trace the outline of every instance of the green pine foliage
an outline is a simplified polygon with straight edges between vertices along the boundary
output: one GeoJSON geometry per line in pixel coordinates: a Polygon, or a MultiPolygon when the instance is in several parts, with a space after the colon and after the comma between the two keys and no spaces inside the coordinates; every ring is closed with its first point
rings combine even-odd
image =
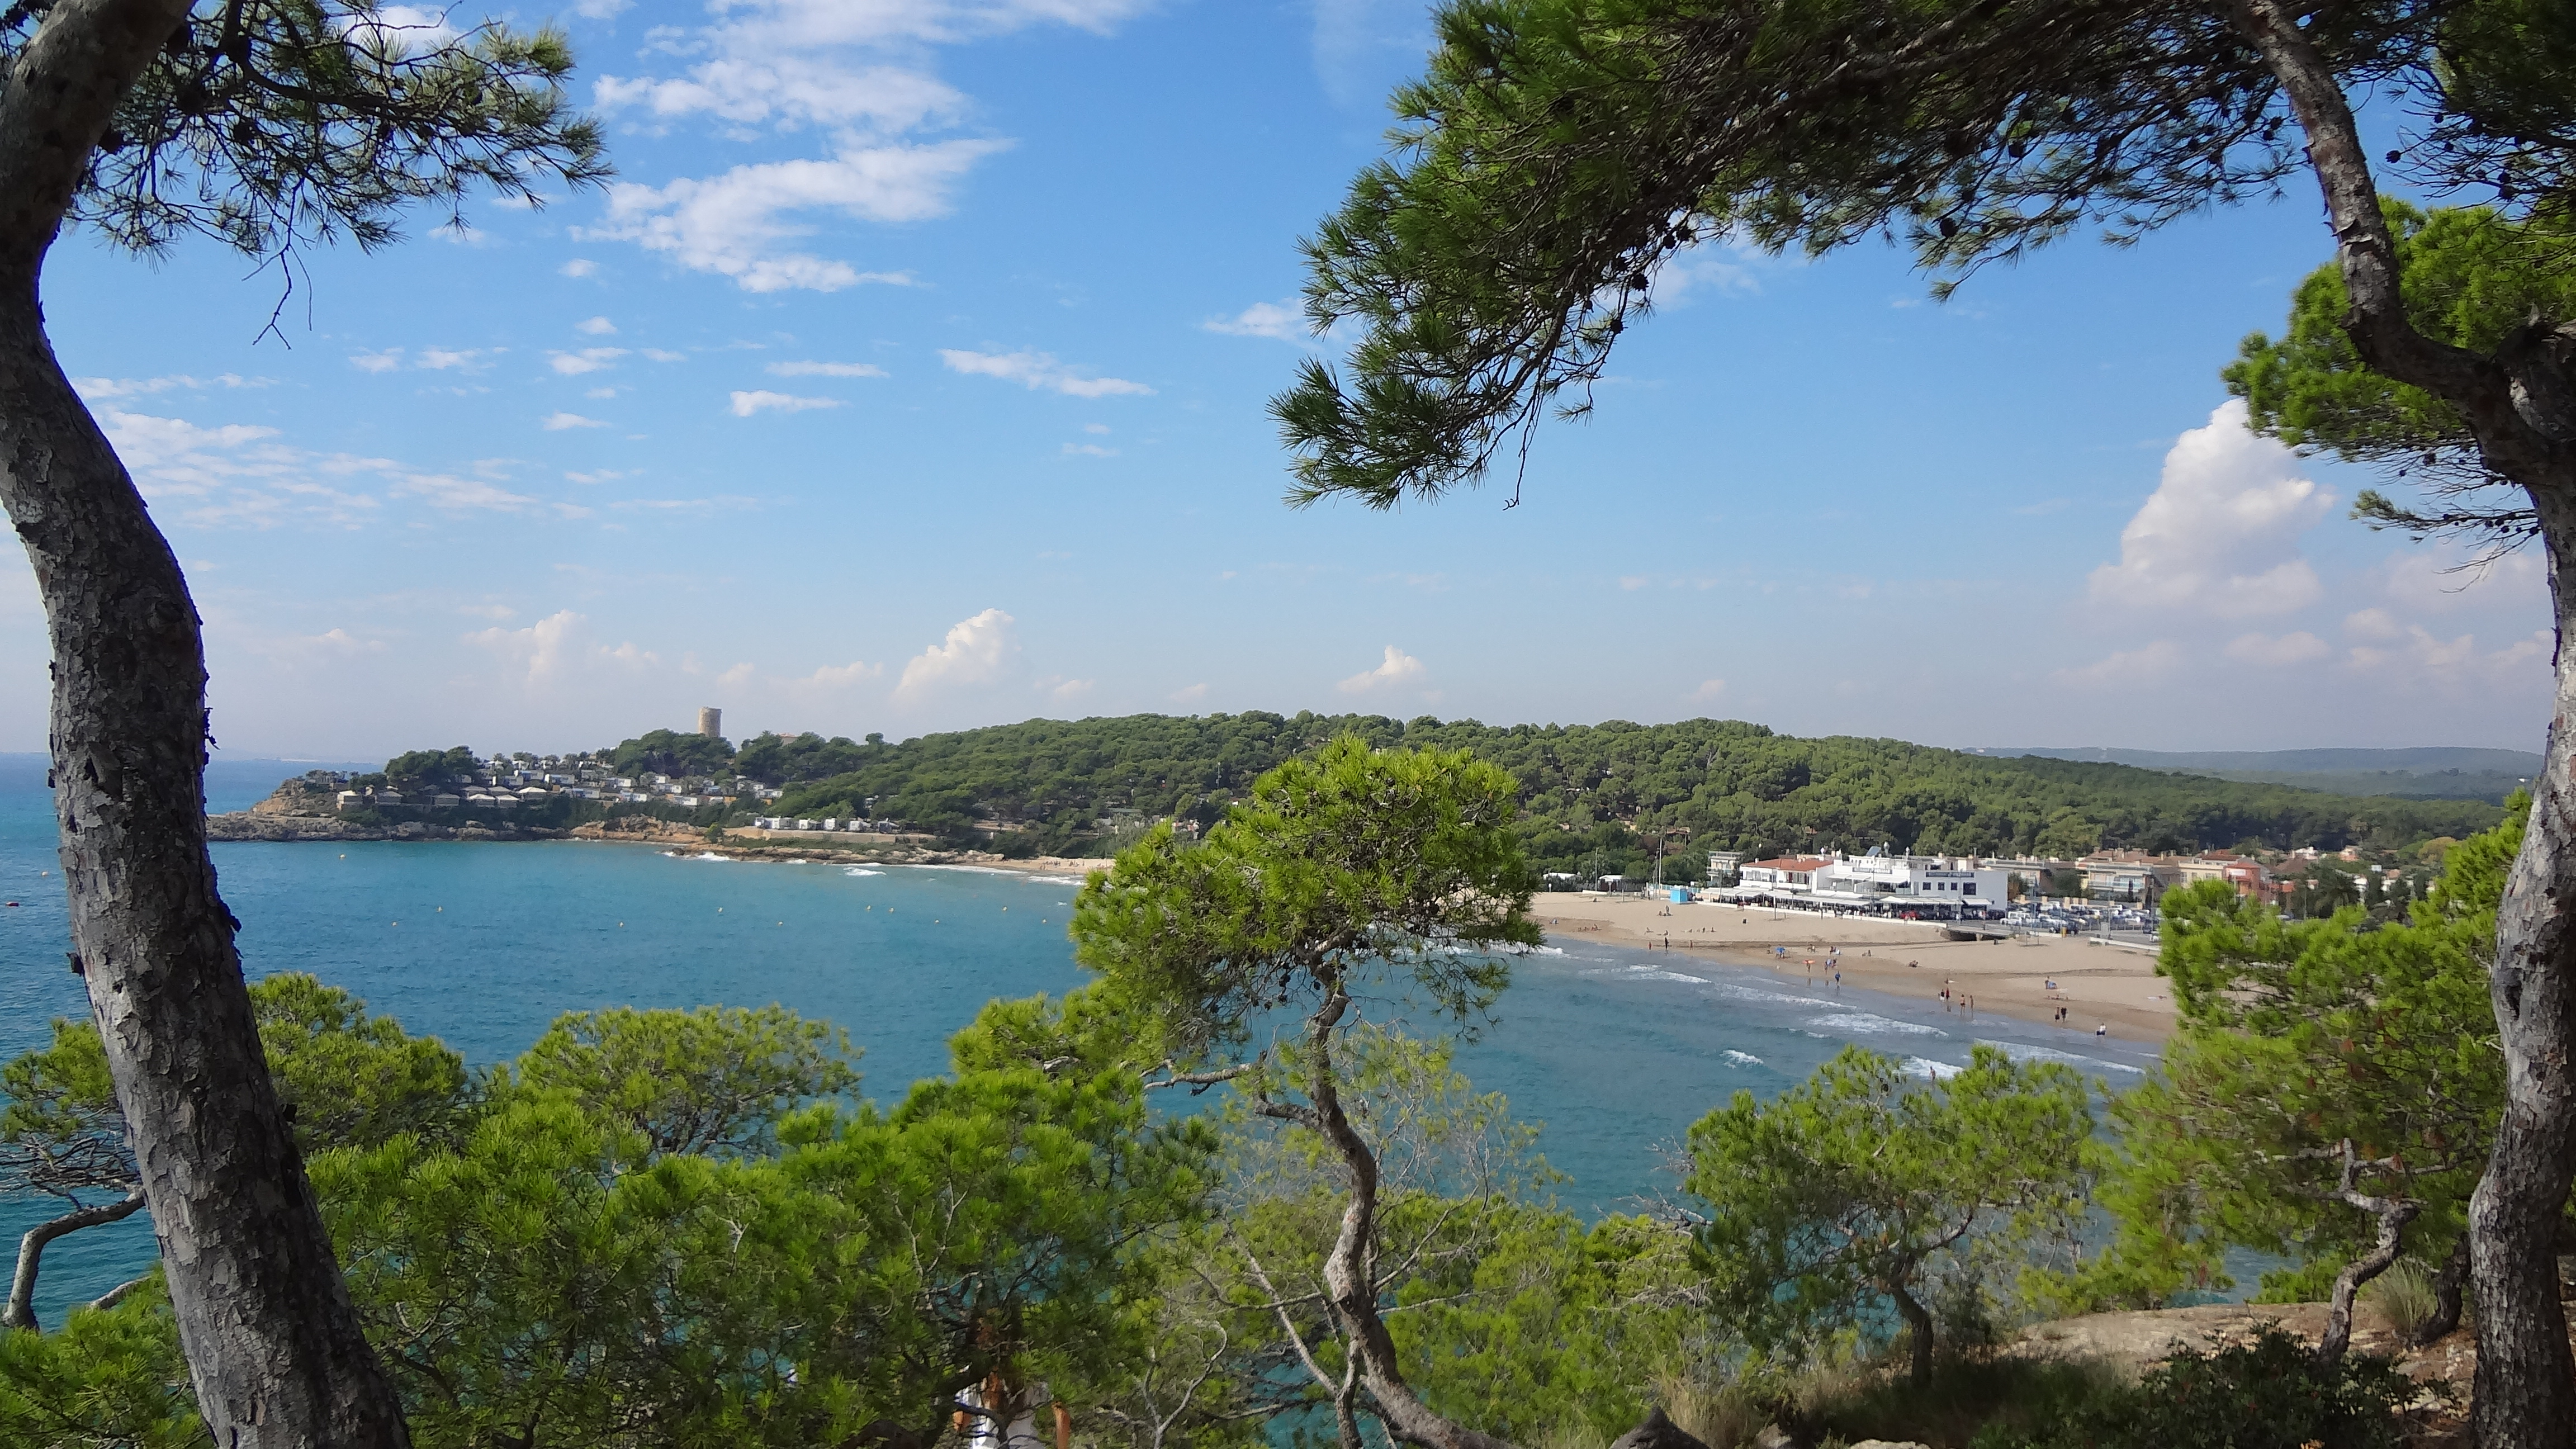
{"type": "Polygon", "coordinates": [[[1687,1189],[1706,1204],[1697,1253],[1717,1314],[1762,1358],[1794,1367],[1876,1317],[1901,1320],[1909,1336],[1912,1381],[1928,1385],[1935,1361],[1937,1305],[1956,1305],[1950,1316],[1976,1325],[2022,1265],[2072,1244],[2085,1214],[2093,1123],[2086,1080],[2062,1063],[2016,1063],[1997,1048],[1979,1044],[1967,1068],[1927,1084],[1911,1082],[1898,1060],[1849,1046],[1801,1085],[1764,1104],[1745,1091],[1690,1129],[1687,1189]]]}
{"type": "Polygon", "coordinates": [[[2521,836],[2526,800],[2517,796],[2505,821],[2449,850],[2440,880],[2400,923],[2373,929],[2358,904],[2327,919],[2292,921],[2208,882],[2167,898],[2161,972],[2173,980],[2180,1021],[2160,1074],[2112,1103],[2120,1150],[2100,1196],[2122,1225],[2114,1244],[2076,1276],[2066,1306],[2163,1304],[2177,1293],[2231,1287],[2221,1263],[2228,1248],[2254,1249],[2285,1262],[2263,1281],[2267,1297],[2314,1300],[2376,1239],[2377,1219],[2342,1198],[2345,1143],[2352,1149],[2351,1188],[2369,1197],[2416,1206],[2403,1241],[2409,1254],[2441,1262],[2464,1232],[2468,1199],[2485,1167],[2505,1088],[2488,975],[2504,881],[2521,836]]]}
{"type": "MultiPolygon", "coordinates": [[[[2511,544],[2531,537],[2538,521],[2518,492],[2499,498],[2488,494],[2508,481],[2488,470],[2469,424],[2450,403],[2369,370],[2342,325],[2349,306],[2340,266],[2330,262],[2304,277],[2294,294],[2287,332],[2277,340],[2259,332],[2248,336],[2223,376],[2229,391],[2247,400],[2251,425],[2303,451],[2330,451],[2344,460],[2376,466],[2423,501],[2405,505],[2369,489],[2356,500],[2356,515],[2421,536],[2459,531],[2511,544]]],[[[2395,241],[2409,320],[2423,334],[2456,347],[2492,352],[2537,319],[2576,316],[2576,241],[2563,214],[2515,218],[2486,207],[2423,209],[2392,197],[2381,203],[2395,241]]],[[[2560,34],[2560,46],[2576,45],[2576,37],[2560,34]]]]}
{"type": "Polygon", "coordinates": [[[193,1391],[179,1350],[176,1327],[156,1271],[153,1279],[111,1309],[76,1308],[60,1332],[52,1334],[0,1329],[0,1443],[32,1449],[212,1449],[212,1440],[196,1412],[193,1391]]]}
{"type": "Polygon", "coordinates": [[[1098,854],[1117,838],[1098,824],[1123,812],[1214,824],[1261,774],[1347,733],[1378,746],[1468,750],[1510,772],[1519,785],[1523,850],[1538,869],[1647,874],[1656,832],[1682,826],[1692,833],[1669,838],[1666,880],[1695,879],[1709,850],[1780,851],[1889,845],[1933,852],[2077,856],[2103,846],[2182,852],[2255,843],[2271,846],[2407,845],[2435,835],[2464,835],[2494,823],[2499,808],[2482,802],[2339,797],[2285,787],[2033,757],[1995,758],[1883,739],[1783,737],[1758,724],[1700,719],[1660,725],[1488,726],[1475,721],[1251,712],[1193,717],[1142,716],[1020,723],[851,749],[866,761],[823,780],[794,780],[773,813],[811,817],[868,815],[975,844],[979,820],[1000,826],[994,847],[1013,854],[1098,854]]]}

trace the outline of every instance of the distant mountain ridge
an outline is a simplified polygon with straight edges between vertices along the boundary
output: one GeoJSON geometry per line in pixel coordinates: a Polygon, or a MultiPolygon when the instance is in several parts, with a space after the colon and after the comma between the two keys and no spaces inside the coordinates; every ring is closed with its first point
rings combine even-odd
{"type": "Polygon", "coordinates": [[[2174,752],[2096,747],[2074,748],[1976,748],[1969,752],[1999,757],[2030,756],[2171,770],[2268,771],[2302,773],[2330,771],[2397,771],[2422,774],[2453,770],[2536,775],[2544,760],[2537,752],[2493,748],[2427,747],[2386,749],[2328,748],[2269,751],[2220,751],[2174,752]]]}
{"type": "Polygon", "coordinates": [[[2499,801],[2540,773],[2544,758],[2536,752],[2495,748],[2429,747],[2387,749],[2327,748],[2269,751],[2153,751],[2096,747],[1986,747],[1969,752],[1993,758],[2033,757],[2091,763],[2108,763],[2250,783],[2273,783],[2334,794],[2424,799],[2479,799],[2499,801]]]}

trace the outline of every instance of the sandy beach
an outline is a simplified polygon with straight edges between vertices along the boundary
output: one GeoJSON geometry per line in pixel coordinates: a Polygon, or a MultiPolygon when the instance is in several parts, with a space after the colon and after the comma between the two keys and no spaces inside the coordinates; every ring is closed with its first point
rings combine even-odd
{"type": "Polygon", "coordinates": [[[2064,1008],[2067,1026],[2088,1033],[2103,1024],[2121,1041],[2162,1043],[2176,1023],[2168,984],[2154,972],[2154,953],[2129,946],[2091,944],[2081,938],[2015,938],[2001,941],[1953,942],[1933,923],[1828,916],[1723,905],[1547,893],[1534,897],[1532,913],[1551,937],[1707,954],[1795,979],[1827,980],[1838,966],[1846,985],[1935,1001],[1946,986],[1960,1009],[2050,1024],[2064,1008]]]}

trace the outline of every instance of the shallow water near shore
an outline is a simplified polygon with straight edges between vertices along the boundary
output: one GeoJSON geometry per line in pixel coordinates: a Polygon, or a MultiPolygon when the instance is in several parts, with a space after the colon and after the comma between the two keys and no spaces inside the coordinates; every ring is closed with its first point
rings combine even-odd
{"type": "MultiPolygon", "coordinates": [[[[518,1054],[561,1012],[609,1006],[781,1005],[843,1026],[861,1050],[866,1092],[884,1102],[946,1066],[945,1040],[988,999],[1064,991],[1082,983],[1064,932],[1074,881],[998,870],[735,862],[607,843],[218,844],[214,856],[250,976],[307,970],[486,1065],[518,1054]]],[[[1480,1089],[1506,1092],[1517,1116],[1546,1124],[1539,1147],[1569,1177],[1559,1198],[1588,1217],[1676,1185],[1657,1172],[1657,1150],[1739,1089],[1773,1096],[1852,1041],[1895,1056],[1926,1077],[1958,1067],[1981,1040],[2021,1057],[2064,1060],[2119,1089],[2154,1062],[2153,1047],[1998,1017],[1965,1020],[1927,1002],[1825,984],[1699,953],[1632,949],[1576,938],[1520,958],[1511,988],[1457,1062],[1480,1089]]],[[[68,938],[41,758],[0,756],[0,892],[20,906],[0,911],[0,1059],[42,1043],[49,1018],[86,1011],[64,958],[68,938]]],[[[61,1240],[47,1252],[38,1305],[46,1323],[150,1263],[151,1233],[142,1218],[61,1240]]],[[[301,765],[229,760],[209,775],[211,809],[241,809],[301,765]]],[[[56,1209],[25,1199],[0,1202],[0,1239],[7,1242],[56,1209]]],[[[1443,1026],[1417,1014],[1407,1024],[1421,1035],[1443,1026]]],[[[1368,1003],[1380,1019],[1402,1004],[1368,1003]]]]}

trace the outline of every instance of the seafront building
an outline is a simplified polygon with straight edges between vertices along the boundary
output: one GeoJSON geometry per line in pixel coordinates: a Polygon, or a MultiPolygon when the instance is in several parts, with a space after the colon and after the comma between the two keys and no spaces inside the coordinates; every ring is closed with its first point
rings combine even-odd
{"type": "Polygon", "coordinates": [[[1954,917],[2003,911],[2007,904],[2009,872],[1998,866],[1965,857],[1890,855],[1875,849],[1866,854],[1789,857],[1741,863],[1736,870],[1739,884],[1707,893],[1715,899],[1891,914],[1954,917]]]}

